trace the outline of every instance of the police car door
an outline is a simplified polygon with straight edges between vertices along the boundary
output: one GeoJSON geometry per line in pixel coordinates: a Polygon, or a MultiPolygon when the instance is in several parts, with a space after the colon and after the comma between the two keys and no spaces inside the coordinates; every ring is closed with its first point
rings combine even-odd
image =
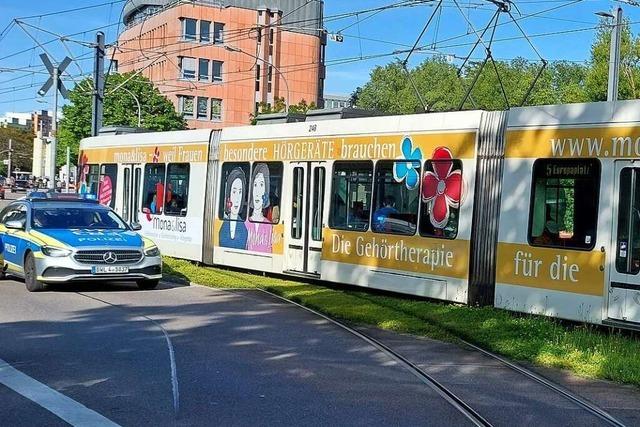
{"type": "Polygon", "coordinates": [[[24,229],[20,230],[8,229],[5,224],[9,221],[21,221],[26,227],[27,215],[27,207],[23,204],[17,204],[11,206],[2,218],[2,246],[3,264],[7,264],[7,270],[21,273],[23,270],[23,259],[22,254],[24,250],[26,243],[25,239],[26,233],[24,229]]]}

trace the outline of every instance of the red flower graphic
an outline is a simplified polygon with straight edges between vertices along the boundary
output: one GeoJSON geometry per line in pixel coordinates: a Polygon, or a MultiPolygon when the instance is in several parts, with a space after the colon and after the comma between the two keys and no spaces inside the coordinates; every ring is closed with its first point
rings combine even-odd
{"type": "Polygon", "coordinates": [[[462,175],[460,170],[453,170],[453,164],[451,152],[445,147],[438,147],[434,152],[432,158],[433,171],[425,171],[423,179],[422,196],[423,201],[429,204],[430,223],[436,228],[444,228],[449,220],[450,213],[449,208],[456,208],[459,206],[463,189],[462,175]]]}

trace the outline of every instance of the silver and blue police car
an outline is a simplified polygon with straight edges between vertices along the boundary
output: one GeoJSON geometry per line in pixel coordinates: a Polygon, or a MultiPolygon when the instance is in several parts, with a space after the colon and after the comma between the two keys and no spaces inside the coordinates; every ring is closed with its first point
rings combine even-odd
{"type": "Polygon", "coordinates": [[[7,274],[24,278],[27,289],[32,292],[44,290],[47,284],[97,280],[118,281],[135,281],[140,289],[154,289],[162,276],[162,263],[159,249],[152,241],[138,235],[139,225],[129,226],[110,208],[99,204],[96,200],[88,199],[81,196],[51,193],[32,193],[25,198],[11,203],[0,212],[0,258],[3,268],[1,275],[7,274]]]}

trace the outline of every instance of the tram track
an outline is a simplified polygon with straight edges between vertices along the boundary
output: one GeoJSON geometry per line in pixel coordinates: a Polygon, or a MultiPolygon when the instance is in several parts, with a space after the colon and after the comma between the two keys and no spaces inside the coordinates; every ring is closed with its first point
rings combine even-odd
{"type": "Polygon", "coordinates": [[[603,409],[591,403],[587,400],[563,387],[551,381],[539,374],[516,363],[512,362],[501,356],[478,346],[462,338],[457,334],[445,326],[433,322],[432,320],[410,311],[400,309],[396,306],[393,307],[359,294],[357,295],[350,293],[355,297],[366,300],[374,304],[388,308],[392,308],[405,314],[436,325],[452,335],[462,344],[498,362],[502,365],[538,383],[585,410],[609,425],[619,427],[625,427],[626,425],[603,409]]]}
{"type": "Polygon", "coordinates": [[[364,341],[397,362],[422,382],[433,390],[458,411],[477,426],[492,427],[491,423],[452,391],[405,357],[380,341],[361,331],[355,329],[339,321],[289,299],[263,289],[258,290],[271,296],[272,297],[307,311],[322,318],[364,341]]]}

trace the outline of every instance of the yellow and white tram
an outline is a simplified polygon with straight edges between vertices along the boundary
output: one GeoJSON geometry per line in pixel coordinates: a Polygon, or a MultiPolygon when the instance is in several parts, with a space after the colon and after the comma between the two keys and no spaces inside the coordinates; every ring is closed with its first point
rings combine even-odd
{"type": "Polygon", "coordinates": [[[640,322],[640,166],[640,102],[621,102],[520,108],[504,112],[478,111],[310,122],[204,130],[92,137],[81,141],[79,190],[95,192],[103,203],[111,204],[128,222],[140,222],[144,233],[159,245],[164,254],[211,264],[302,276],[464,303],[486,304],[517,311],[597,323],[612,321],[640,322]]]}

